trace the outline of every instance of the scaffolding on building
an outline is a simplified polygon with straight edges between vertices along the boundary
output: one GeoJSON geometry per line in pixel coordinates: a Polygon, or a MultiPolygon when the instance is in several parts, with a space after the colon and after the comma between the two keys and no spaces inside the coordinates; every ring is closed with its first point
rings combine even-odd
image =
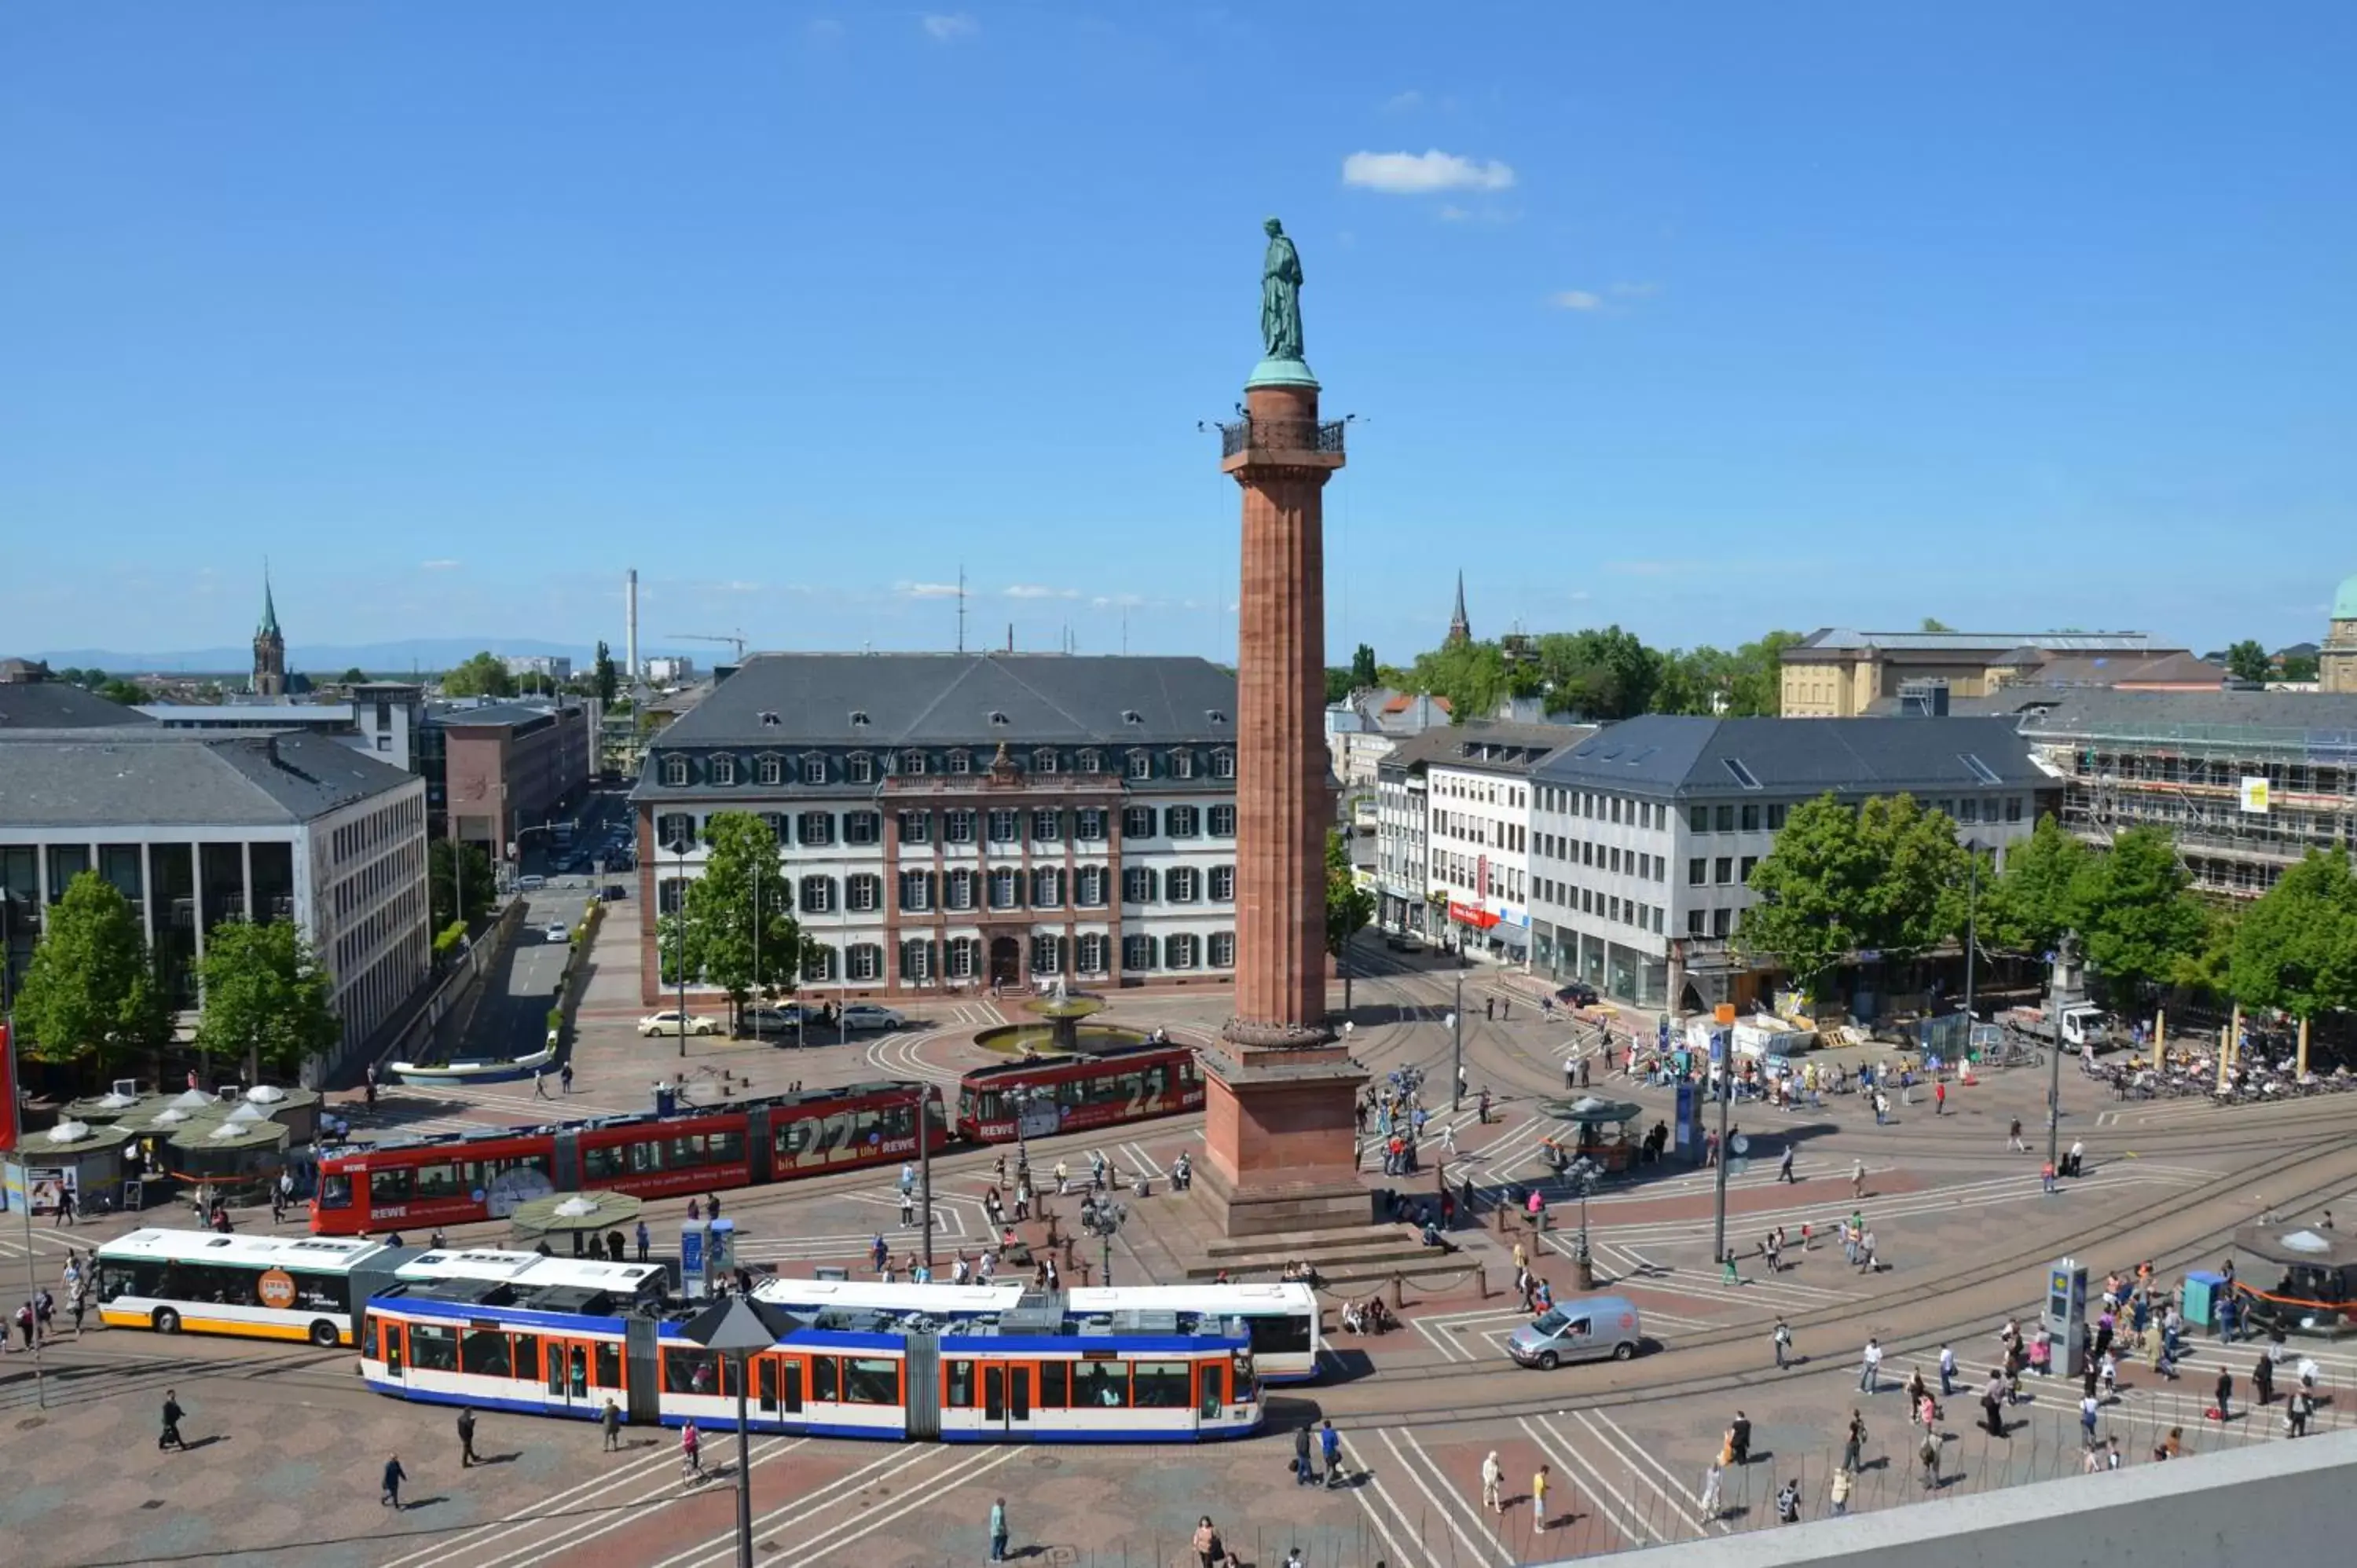
{"type": "Polygon", "coordinates": [[[2083,839],[2104,846],[2127,827],[2152,826],[2169,830],[2198,889],[2245,900],[2264,895],[2284,871],[2315,849],[2347,851],[2357,839],[2357,728],[2139,721],[2110,711],[2075,712],[2067,704],[2025,725],[2024,738],[2062,784],[2062,824],[2083,839]]]}

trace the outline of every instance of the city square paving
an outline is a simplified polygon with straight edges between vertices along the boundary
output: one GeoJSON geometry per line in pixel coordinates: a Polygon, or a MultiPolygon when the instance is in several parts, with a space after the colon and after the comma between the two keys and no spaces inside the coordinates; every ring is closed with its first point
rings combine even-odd
{"type": "MultiPolygon", "coordinates": [[[[1929,1497],[1898,1384],[1953,1343],[1964,1376],[1941,1413],[1941,1497],[2076,1472],[2080,1457],[2076,1386],[2038,1384],[2001,1439],[1976,1429],[1975,1395],[2007,1317],[2030,1318],[2045,1260],[2072,1253],[2100,1274],[2151,1257],[2167,1277],[2222,1257],[2224,1235],[2265,1212],[2309,1214],[2357,1187],[2357,1107],[2340,1096],[2283,1107],[2115,1103],[2065,1067],[2063,1139],[2085,1139],[2090,1175],[2047,1197],[2032,1155],[2007,1150],[2011,1118],[2038,1129],[2047,1075],[2020,1069],[1951,1090],[1944,1116],[1920,1101],[1879,1129],[1851,1096],[1795,1114],[1738,1107],[1752,1155],[1729,1183],[1727,1236],[1742,1254],[1732,1285],[1712,1263],[1714,1174],[1673,1165],[1603,1189],[1587,1207],[1599,1275],[1642,1311],[1651,1350],[1631,1363],[1521,1372],[1499,1344],[1519,1321],[1509,1251],[1526,1228],[1459,1227],[1455,1254],[1402,1280],[1403,1328],[1370,1340],[1334,1333],[1318,1382],[1268,1391],[1266,1430],[1240,1444],[1125,1447],[898,1445],[757,1436],[749,1477],[758,1560],[773,1563],[917,1565],[981,1561],[990,1505],[1003,1497],[1022,1561],[1175,1564],[1206,1513],[1247,1563],[1275,1565],[1296,1545],[1311,1564],[1517,1564],[1759,1528],[1788,1479],[1818,1518],[1853,1409],[1869,1433],[1854,1510],[1929,1497]],[[1295,1427],[1326,1419],[1342,1434],[1343,1473],[1306,1488],[1288,1471],[1295,1427]],[[1729,1471],[1715,1514],[1699,1501],[1705,1466],[1738,1409],[1753,1423],[1752,1463],[1729,1471]],[[1850,1267],[1824,1231],[1855,1208],[1876,1229],[1883,1268],[1850,1267]],[[1859,1351],[1870,1334],[1888,1348],[1882,1392],[1860,1392],[1859,1351]],[[1483,1509],[1480,1474],[1493,1452],[1505,1476],[1501,1512],[1483,1509]],[[1768,1333],[1779,1316],[1792,1326],[1795,1367],[1776,1371],[1768,1333]],[[1790,1237],[1782,1269],[1770,1273],[1756,1243],[1775,1226],[1790,1237]],[[1531,1502],[1540,1466],[1550,1477],[1544,1521],[1531,1502]],[[1794,1182],[1776,1174],[1784,1143],[1796,1146],[1794,1182]]],[[[27,1353],[0,1359],[0,1421],[9,1461],[0,1509],[13,1563],[74,1565],[224,1561],[411,1568],[731,1563],[737,1485],[734,1434],[708,1434],[716,1477],[685,1486],[673,1433],[636,1430],[610,1455],[592,1424],[495,1414],[481,1419],[478,1467],[460,1467],[451,1410],[395,1402],[359,1388],[349,1353],[98,1329],[49,1347],[38,1391],[27,1353]],[[188,1453],[158,1453],[156,1411],[168,1387],[188,1410],[188,1453]],[[379,1503],[378,1476],[395,1452],[411,1477],[399,1513],[379,1503]]],[[[1021,1015],[1017,1001],[974,996],[916,1008],[900,1034],[803,1045],[639,1038],[634,908],[624,904],[597,940],[571,1097],[552,1107],[523,1083],[446,1094],[395,1089],[355,1126],[382,1136],[644,1109],[652,1082],[685,1072],[694,1101],[883,1078],[947,1082],[989,1058],[972,1032],[1021,1015]]],[[[1466,1103],[1419,1176],[1365,1179],[1428,1194],[1469,1176],[1485,1191],[1543,1179],[1541,1101],[1561,1093],[1566,1050],[1594,1054],[1585,1026],[1542,1017],[1509,977],[1473,971],[1466,993],[1512,1004],[1497,1021],[1469,1009],[1468,1083],[1499,1099],[1486,1126],[1466,1103]]],[[[889,1169],[726,1194],[754,1266],[791,1274],[863,1262],[876,1236],[910,1251],[889,1169]]],[[[2198,1339],[2177,1384],[2134,1366],[2099,1423],[2138,1463],[2174,1428],[2190,1450],[2281,1439],[2274,1412],[2220,1424],[2201,1418],[2222,1364],[2245,1387],[2254,1351],[2198,1339]]],[[[1353,1053],[1379,1073],[1414,1064],[1445,1083],[1454,975],[1405,971],[1355,981],[1353,1053]]],[[[1175,1278],[1196,1230],[1189,1203],[1157,1182],[1111,1250],[1116,1283],[1175,1278]]],[[[992,1154],[962,1151],[932,1164],[936,1259],[982,1248],[992,1154]]],[[[1157,1174],[1200,1138],[1199,1117],[1035,1144],[1036,1171],[1101,1147],[1120,1171],[1157,1174]]],[[[56,1280],[67,1253],[128,1225],[0,1234],[5,1295],[56,1280]]],[[[1200,1039],[1217,1027],[1225,997],[1205,993],[1115,997],[1114,1017],[1200,1039]]],[[[1567,1296],[1580,1206],[1552,1186],[1554,1226],[1538,1238],[1537,1270],[1567,1296]]],[[[2357,1380],[2357,1354],[2315,1351],[2333,1389],[2357,1380]]],[[[1666,1115],[1666,1095],[1612,1078],[1609,1092],[1666,1115]]],[[[1074,1283],[1103,1264],[1091,1242],[1070,1253],[1074,1283]]],[[[685,1205],[649,1205],[659,1237],[685,1205]]]]}

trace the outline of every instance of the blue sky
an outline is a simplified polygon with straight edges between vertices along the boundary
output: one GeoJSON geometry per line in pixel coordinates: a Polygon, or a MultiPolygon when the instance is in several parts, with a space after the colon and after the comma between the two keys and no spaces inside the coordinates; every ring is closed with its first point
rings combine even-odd
{"type": "Polygon", "coordinates": [[[2357,6],[2172,4],[1189,6],[545,4],[11,6],[0,81],[0,326],[13,396],[0,428],[0,648],[216,646],[250,634],[265,555],[294,644],[467,635],[620,642],[622,572],[641,570],[645,641],[737,628],[767,648],[946,647],[963,562],[975,640],[1142,651],[1232,651],[1237,499],[1197,421],[1227,414],[1255,358],[1260,220],[1281,214],[1304,256],[1307,347],[1332,413],[1361,416],[1328,502],[1329,645],[1403,658],[1437,639],[1461,566],[1478,632],[1620,621],[1657,642],[1737,641],[1773,626],[2139,627],[2205,645],[2318,637],[2333,583],[2357,569],[2357,337],[2350,300],[2357,213],[2357,6]]]}

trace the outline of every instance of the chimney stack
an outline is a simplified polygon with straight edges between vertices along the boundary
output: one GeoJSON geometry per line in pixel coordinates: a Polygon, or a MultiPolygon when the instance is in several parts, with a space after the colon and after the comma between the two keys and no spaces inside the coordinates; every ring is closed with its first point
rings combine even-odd
{"type": "Polygon", "coordinates": [[[627,611],[626,632],[626,680],[635,682],[640,673],[638,645],[638,572],[633,568],[629,570],[626,593],[627,611]]]}

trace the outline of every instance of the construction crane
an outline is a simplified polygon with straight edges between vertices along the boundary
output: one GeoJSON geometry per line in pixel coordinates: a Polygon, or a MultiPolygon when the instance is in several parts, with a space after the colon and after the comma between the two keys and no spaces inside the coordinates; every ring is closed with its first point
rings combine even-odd
{"type": "Polygon", "coordinates": [[[728,644],[732,646],[737,661],[741,664],[745,656],[747,641],[741,630],[733,635],[718,634],[666,634],[676,639],[710,641],[728,644]]]}

